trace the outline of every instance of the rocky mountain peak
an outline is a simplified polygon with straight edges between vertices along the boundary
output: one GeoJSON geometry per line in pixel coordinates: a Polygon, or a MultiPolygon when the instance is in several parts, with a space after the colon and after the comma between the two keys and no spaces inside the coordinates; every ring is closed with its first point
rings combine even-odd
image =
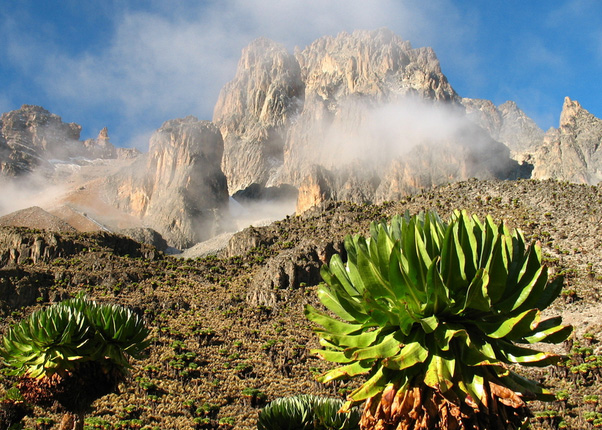
{"type": "Polygon", "coordinates": [[[281,45],[264,37],[256,40],[243,50],[234,79],[222,89],[214,110],[213,120],[220,128],[224,141],[224,156],[222,162],[222,168],[228,179],[230,194],[256,183],[264,186],[274,173],[273,169],[282,164],[283,152],[287,127],[302,106],[304,95],[304,88],[300,75],[300,68],[295,58],[281,45]]]}
{"type": "Polygon", "coordinates": [[[332,140],[333,127],[346,133],[354,134],[370,107],[401,101],[408,97],[435,102],[441,101],[455,104],[459,98],[443,74],[436,56],[431,48],[413,49],[409,42],[403,40],[387,28],[373,31],[358,31],[320,38],[302,50],[297,49],[293,56],[281,45],[264,38],[257,39],[244,49],[234,79],[222,89],[214,111],[214,121],[220,128],[224,141],[224,153],[222,168],[228,179],[230,194],[254,184],[273,186],[281,184],[299,185],[312,165],[325,163],[323,153],[327,145],[336,154],[339,148],[332,140]]]}
{"type": "Polygon", "coordinates": [[[48,161],[53,158],[65,158],[71,156],[77,148],[81,130],[81,126],[74,123],[63,123],[61,117],[48,111],[40,106],[28,105],[23,105],[20,109],[5,113],[0,118],[0,175],[10,177],[19,176],[31,172],[39,167],[51,172],[52,168],[48,161]]]}
{"type": "Polygon", "coordinates": [[[109,128],[105,127],[99,132],[97,139],[98,141],[102,141],[105,142],[109,140],[108,133],[108,129],[109,128]]]}
{"type": "Polygon", "coordinates": [[[195,117],[189,116],[185,118],[166,121],[151,137],[146,161],[141,160],[126,171],[109,178],[107,187],[112,203],[124,211],[139,218],[144,224],[159,232],[172,247],[185,248],[219,234],[227,221],[223,218],[227,214],[228,194],[226,179],[220,167],[223,151],[223,141],[219,130],[216,125],[208,121],[200,121],[195,117]]]}
{"type": "Polygon", "coordinates": [[[566,97],[560,117],[558,130],[553,128],[546,132],[542,145],[533,153],[532,157],[535,167],[533,171],[533,177],[537,179],[544,179],[553,178],[573,182],[594,185],[602,181],[602,120],[597,118],[581,106],[579,102],[566,97]]]}
{"type": "Polygon", "coordinates": [[[110,141],[108,133],[108,128],[104,127],[99,133],[97,139],[87,139],[82,143],[86,151],[81,154],[93,159],[100,158],[108,159],[117,157],[118,151],[110,141]]]}
{"type": "Polygon", "coordinates": [[[561,127],[559,128],[568,127],[575,124],[578,119],[577,116],[585,116],[592,115],[584,109],[582,107],[578,101],[571,100],[569,97],[565,97],[560,117],[559,126],[561,127]]]}
{"type": "Polygon", "coordinates": [[[508,101],[496,107],[490,100],[462,98],[462,104],[466,110],[468,118],[487,131],[493,139],[503,143],[511,150],[515,158],[523,158],[520,154],[526,151],[531,151],[541,143],[544,133],[531,118],[530,118],[512,101],[508,101]]]}
{"type": "Polygon", "coordinates": [[[56,173],[56,163],[79,163],[78,159],[111,159],[121,156],[120,152],[111,144],[106,127],[101,130],[97,138],[80,141],[81,126],[75,123],[64,123],[59,115],[54,114],[39,106],[31,105],[23,105],[20,109],[5,113],[0,118],[0,176],[7,177],[21,176],[39,170],[46,176],[50,177],[56,173]]]}
{"type": "Polygon", "coordinates": [[[296,55],[302,70],[303,78],[306,84],[306,90],[315,92],[325,100],[339,99],[350,94],[361,94],[387,98],[394,94],[416,93],[422,97],[440,100],[451,100],[457,97],[447,80],[441,73],[439,61],[431,48],[412,49],[411,45],[386,28],[372,31],[355,31],[351,34],[344,32],[334,37],[328,36],[318,39],[296,55]]]}

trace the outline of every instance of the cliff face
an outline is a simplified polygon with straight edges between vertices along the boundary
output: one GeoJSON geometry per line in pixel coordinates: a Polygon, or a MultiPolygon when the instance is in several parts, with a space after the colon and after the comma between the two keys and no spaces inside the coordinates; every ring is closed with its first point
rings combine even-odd
{"type": "Polygon", "coordinates": [[[0,172],[5,176],[18,176],[30,172],[39,167],[51,169],[48,159],[55,158],[68,157],[75,149],[80,135],[81,127],[75,123],[64,124],[60,117],[38,106],[23,105],[21,109],[2,114],[0,118],[0,172]]]}
{"type": "MultiPolygon", "coordinates": [[[[462,116],[466,109],[442,72],[436,56],[431,48],[413,49],[410,44],[386,29],[372,31],[359,31],[320,38],[291,57],[281,46],[261,38],[244,50],[235,79],[223,88],[213,118],[219,125],[225,141],[223,164],[231,194],[254,183],[269,186],[285,184],[300,187],[298,210],[324,199],[368,202],[386,199],[393,195],[476,175],[483,178],[497,178],[507,174],[516,175],[517,164],[510,159],[508,150],[462,116]],[[483,155],[489,151],[498,157],[497,164],[488,162],[483,155]],[[430,163],[419,158],[418,152],[429,154],[430,163]],[[457,164],[445,166],[449,161],[457,164]],[[395,184],[387,183],[395,178],[395,184]]],[[[496,110],[501,122],[495,129],[496,136],[508,135],[514,116],[504,125],[502,118],[512,114],[511,109],[496,110]]]]}
{"type": "Polygon", "coordinates": [[[468,118],[481,127],[486,130],[493,139],[503,143],[510,149],[513,155],[530,151],[532,151],[541,144],[544,135],[544,131],[540,129],[534,121],[530,118],[517,106],[515,102],[508,101],[496,107],[490,100],[462,98],[462,103],[466,110],[468,118]]]}
{"type": "Polygon", "coordinates": [[[371,152],[373,164],[379,165],[383,160],[373,149],[382,150],[384,142],[379,134],[380,120],[373,113],[381,108],[385,117],[387,107],[404,109],[404,104],[416,101],[438,101],[454,104],[458,97],[441,72],[437,58],[430,48],[412,49],[409,43],[401,39],[388,30],[357,31],[352,34],[343,33],[335,37],[324,37],[317,40],[302,51],[296,53],[305,86],[305,100],[302,111],[290,130],[285,149],[283,165],[278,175],[273,179],[274,183],[284,182],[298,186],[307,174],[310,166],[317,164],[330,169],[356,165],[358,160],[365,160],[367,152],[371,152]]]}
{"type": "Polygon", "coordinates": [[[594,185],[599,183],[602,179],[602,151],[600,147],[602,143],[602,121],[583,108],[578,102],[566,97],[560,118],[559,128],[549,130],[545,135],[542,145],[532,154],[532,160],[534,165],[533,178],[540,179],[546,179],[550,178],[594,185]]]}
{"type": "Polygon", "coordinates": [[[170,245],[180,248],[188,247],[200,241],[205,240],[221,232],[228,202],[227,180],[220,167],[223,150],[223,142],[219,131],[216,126],[207,121],[200,121],[190,116],[185,118],[167,121],[151,137],[149,151],[145,163],[141,161],[128,172],[119,174],[109,179],[109,187],[114,193],[114,203],[123,210],[140,218],[144,224],[158,231],[170,245]]]}
{"type": "Polygon", "coordinates": [[[228,177],[230,194],[256,184],[269,187],[285,184],[299,188],[299,210],[326,199],[343,199],[359,202],[382,201],[444,183],[476,177],[482,179],[510,179],[519,177],[550,178],[597,185],[602,178],[599,149],[602,134],[600,121],[568,97],[564,105],[559,128],[544,133],[512,100],[497,106],[487,100],[460,98],[444,76],[434,52],[429,48],[413,49],[410,44],[386,29],[339,34],[335,37],[323,37],[291,56],[282,46],[261,38],[244,50],[235,79],[223,88],[213,116],[224,137],[225,149],[222,165],[228,177]]]}
{"type": "Polygon", "coordinates": [[[300,68],[295,58],[282,46],[269,40],[261,38],[255,41],[243,50],[235,78],[222,89],[214,111],[214,121],[220,128],[224,141],[224,154],[222,162],[222,168],[228,179],[230,194],[256,183],[264,186],[274,174],[274,170],[283,163],[283,151],[287,130],[302,105],[304,96],[304,87],[300,77],[300,68]]]}
{"type": "Polygon", "coordinates": [[[110,143],[106,127],[101,131],[97,139],[90,139],[83,142],[79,141],[81,128],[77,123],[64,123],[60,116],[51,113],[39,106],[23,105],[20,109],[3,114],[0,118],[0,176],[14,177],[40,170],[50,175],[54,170],[52,160],[66,160],[77,157],[92,158],[117,158],[117,149],[110,143]]]}
{"type": "Polygon", "coordinates": [[[219,125],[224,141],[223,170],[227,177],[231,194],[254,183],[271,186],[282,184],[299,185],[312,165],[317,164],[330,168],[340,163],[340,156],[332,154],[346,153],[345,161],[354,163],[361,150],[345,151],[344,139],[355,134],[371,108],[410,97],[438,101],[455,102],[459,99],[441,72],[437,58],[430,48],[415,49],[388,30],[358,31],[351,34],[343,33],[336,37],[323,37],[293,56],[284,47],[265,39],[258,39],[244,49],[235,78],[223,88],[214,111],[214,122],[219,125]]]}

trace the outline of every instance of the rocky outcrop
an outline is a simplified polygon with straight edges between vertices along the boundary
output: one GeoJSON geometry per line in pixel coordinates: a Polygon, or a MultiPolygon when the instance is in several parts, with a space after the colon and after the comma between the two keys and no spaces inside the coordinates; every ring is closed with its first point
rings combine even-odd
{"type": "Polygon", "coordinates": [[[533,178],[540,179],[546,179],[550,178],[578,183],[597,184],[602,180],[602,120],[594,116],[581,106],[578,102],[566,97],[560,117],[559,128],[549,130],[545,135],[542,146],[532,154],[532,161],[534,165],[533,178]]]}
{"type": "Polygon", "coordinates": [[[105,248],[112,253],[123,256],[142,257],[152,259],[156,258],[157,254],[154,248],[125,237],[104,232],[95,233],[87,237],[81,237],[76,234],[64,234],[46,231],[33,231],[29,229],[14,227],[0,227],[0,268],[9,265],[15,265],[33,263],[47,263],[57,258],[66,258],[76,254],[87,248],[92,241],[96,246],[105,248]]]}
{"type": "Polygon", "coordinates": [[[383,159],[389,158],[383,147],[399,144],[391,134],[384,143],[382,129],[387,129],[391,124],[383,124],[389,120],[394,123],[397,112],[405,110],[414,103],[442,102],[453,106],[459,98],[442,73],[436,56],[430,48],[412,49],[411,45],[388,30],[383,29],[374,31],[357,31],[351,34],[342,33],[335,37],[324,37],[317,40],[302,51],[295,53],[300,65],[305,86],[305,100],[302,111],[289,132],[285,149],[283,165],[278,176],[273,179],[274,183],[283,182],[299,186],[308,173],[311,165],[320,165],[330,170],[356,166],[359,160],[373,164],[367,168],[378,168],[383,159]]]}
{"type": "Polygon", "coordinates": [[[121,209],[140,218],[144,224],[158,231],[170,245],[179,248],[185,248],[221,233],[228,222],[225,218],[227,214],[228,194],[226,179],[220,167],[223,149],[223,142],[219,131],[216,126],[207,121],[200,121],[194,117],[190,116],[185,118],[167,121],[151,136],[149,152],[145,160],[141,160],[126,172],[109,179],[109,188],[113,190],[113,202],[121,209]]]}
{"type": "Polygon", "coordinates": [[[60,234],[49,232],[41,232],[35,233],[25,229],[4,227],[0,229],[0,267],[12,264],[22,264],[28,262],[38,263],[39,262],[46,262],[59,257],[64,257],[75,254],[84,247],[73,242],[62,242],[60,234]]]}
{"type": "Polygon", "coordinates": [[[219,256],[223,258],[228,258],[240,255],[244,255],[253,249],[263,246],[269,246],[274,242],[273,238],[267,238],[263,230],[250,226],[235,234],[232,237],[229,241],[227,247],[219,253],[219,256]]]}
{"type": "Polygon", "coordinates": [[[109,139],[107,127],[104,127],[99,133],[98,137],[95,139],[89,139],[84,141],[83,144],[85,151],[82,151],[82,154],[92,159],[97,158],[103,158],[108,159],[113,158],[117,158],[118,152],[116,148],[112,145],[109,139]]]}
{"type": "Polygon", "coordinates": [[[91,246],[92,241],[94,246],[105,248],[110,252],[121,256],[126,255],[153,259],[157,257],[157,253],[154,247],[139,243],[129,238],[104,232],[95,233],[87,237],[73,234],[44,231],[15,227],[0,227],[0,268],[7,266],[36,263],[47,263],[57,258],[65,258],[74,255],[91,246]]]}
{"type": "Polygon", "coordinates": [[[255,276],[246,298],[247,302],[253,306],[264,306],[275,307],[280,302],[285,302],[291,290],[308,285],[315,285],[322,281],[319,268],[325,263],[329,261],[333,254],[341,252],[342,243],[333,244],[332,242],[316,243],[310,240],[302,243],[292,249],[283,251],[271,258],[263,268],[255,276]]]}
{"type": "MultiPolygon", "coordinates": [[[[450,181],[466,179],[472,175],[482,178],[505,178],[517,176],[517,163],[510,159],[510,153],[482,130],[465,120],[463,115],[468,108],[480,113],[486,104],[466,101],[466,108],[443,74],[436,56],[431,48],[413,49],[410,44],[386,29],[372,31],[359,31],[320,38],[291,57],[282,46],[261,38],[244,50],[235,79],[223,88],[213,118],[219,125],[225,140],[224,167],[231,193],[245,189],[254,183],[268,187],[284,184],[299,187],[298,212],[327,199],[346,200],[358,203],[372,202],[450,181]]],[[[482,121],[491,135],[517,142],[515,135],[520,135],[519,147],[533,129],[516,105],[506,104],[498,108],[492,105],[482,121]]]]}
{"type": "Polygon", "coordinates": [[[109,159],[117,157],[118,151],[109,141],[108,132],[106,127],[101,130],[97,138],[80,141],[81,126],[74,123],[64,123],[59,115],[53,114],[41,107],[30,105],[23,105],[20,109],[3,114],[0,118],[0,176],[11,177],[17,177],[38,170],[50,175],[54,170],[53,163],[57,160],[63,161],[73,159],[84,158],[89,159],[102,158],[109,159]]]}
{"type": "Polygon", "coordinates": [[[23,105],[20,109],[3,114],[0,118],[0,172],[4,176],[14,177],[30,172],[39,167],[51,170],[49,160],[53,158],[65,158],[71,156],[82,143],[78,141],[82,127],[74,123],[63,123],[60,117],[38,106],[28,105],[23,105]]]}
{"type": "Polygon", "coordinates": [[[119,233],[136,241],[137,242],[150,245],[155,247],[160,251],[165,251],[168,247],[168,245],[164,238],[156,231],[150,228],[137,227],[139,228],[129,228],[120,230],[119,233]]]}
{"type": "Polygon", "coordinates": [[[534,121],[530,118],[517,106],[515,102],[508,101],[496,107],[490,100],[462,98],[462,103],[466,110],[468,118],[486,130],[493,139],[503,143],[510,149],[512,154],[518,154],[528,151],[532,151],[541,144],[544,135],[544,131],[540,129],[534,121]]]}
{"type": "Polygon", "coordinates": [[[299,65],[296,60],[283,46],[264,38],[259,38],[243,50],[235,78],[223,88],[215,107],[213,120],[220,128],[224,141],[223,170],[227,177],[230,194],[243,189],[255,183],[265,185],[283,161],[283,151],[287,130],[302,105],[304,94],[304,87],[301,81],[299,65]]]}

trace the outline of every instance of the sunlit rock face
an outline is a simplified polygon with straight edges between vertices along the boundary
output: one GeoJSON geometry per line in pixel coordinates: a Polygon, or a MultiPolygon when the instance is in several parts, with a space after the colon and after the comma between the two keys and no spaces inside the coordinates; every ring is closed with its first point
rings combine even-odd
{"type": "Polygon", "coordinates": [[[516,158],[520,158],[520,154],[527,152],[532,151],[541,144],[544,135],[544,131],[540,129],[534,121],[530,118],[512,101],[508,101],[496,107],[490,100],[463,98],[461,104],[465,107],[468,118],[486,130],[493,139],[503,143],[511,150],[511,154],[516,158]]]}
{"type": "Polygon", "coordinates": [[[330,169],[357,165],[358,159],[371,164],[370,169],[381,165],[390,159],[391,145],[398,146],[395,141],[397,137],[386,136],[397,110],[406,110],[412,102],[439,101],[454,105],[458,98],[440,69],[438,60],[430,48],[411,49],[411,44],[385,29],[374,31],[357,31],[351,34],[342,33],[335,37],[324,37],[317,40],[302,51],[296,53],[305,86],[305,100],[302,111],[290,130],[285,149],[283,168],[274,180],[300,185],[311,165],[318,164],[330,169]]]}
{"type": "Polygon", "coordinates": [[[81,144],[78,140],[80,135],[81,127],[73,123],[63,123],[60,117],[38,106],[23,105],[20,109],[3,114],[0,118],[0,172],[6,176],[17,176],[29,173],[39,167],[51,170],[49,159],[67,156],[75,150],[76,143],[81,144]]]}
{"type": "Polygon", "coordinates": [[[287,131],[292,121],[298,114],[304,98],[304,86],[301,80],[299,65],[293,55],[289,54],[284,47],[267,39],[261,38],[256,40],[243,50],[235,78],[223,88],[215,107],[213,120],[220,128],[224,141],[223,170],[227,177],[231,195],[253,184],[265,185],[283,162],[283,152],[287,131]]]}
{"type": "Polygon", "coordinates": [[[323,37],[290,56],[282,46],[264,39],[257,40],[244,50],[236,76],[222,91],[214,113],[214,119],[224,135],[225,150],[222,164],[232,193],[254,183],[269,186],[288,184],[299,188],[298,211],[326,199],[348,200],[356,202],[378,201],[398,193],[465,178],[473,173],[490,179],[515,168],[504,146],[493,141],[488,133],[464,118],[466,108],[443,74],[436,56],[431,48],[413,49],[410,44],[386,29],[339,34],[335,37],[323,37]],[[489,149],[497,156],[504,155],[495,168],[480,156],[489,149]],[[418,173],[414,163],[418,152],[428,152],[431,163],[420,160],[418,173]],[[420,178],[392,172],[397,166],[420,178]],[[453,157],[435,149],[451,146],[453,157]],[[443,168],[446,161],[464,163],[443,168]],[[399,185],[384,183],[395,178],[399,185]],[[467,135],[476,142],[465,142],[467,135]]]}
{"type": "Polygon", "coordinates": [[[115,194],[114,203],[123,210],[140,218],[144,224],[158,231],[170,245],[179,248],[185,248],[220,233],[226,222],[225,216],[229,197],[227,187],[226,178],[220,167],[223,151],[223,141],[217,127],[209,121],[200,121],[194,117],[189,117],[167,121],[151,138],[145,165],[133,166],[130,172],[123,172],[110,179],[115,194]]]}
{"type": "Polygon", "coordinates": [[[560,117],[559,128],[553,128],[546,132],[542,145],[532,154],[532,161],[534,165],[533,178],[540,179],[546,179],[551,178],[578,183],[584,183],[592,185],[598,184],[602,179],[602,121],[590,113],[577,102],[566,97],[560,117]]]}

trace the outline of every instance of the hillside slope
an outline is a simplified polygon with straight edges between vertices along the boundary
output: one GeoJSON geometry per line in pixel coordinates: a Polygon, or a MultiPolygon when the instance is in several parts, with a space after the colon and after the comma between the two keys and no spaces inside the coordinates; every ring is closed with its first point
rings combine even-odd
{"type": "MultiPolygon", "coordinates": [[[[434,209],[444,218],[457,208],[483,216],[490,213],[496,220],[506,219],[510,226],[521,228],[528,238],[541,241],[552,273],[566,275],[565,294],[552,305],[551,313],[560,314],[577,329],[570,362],[563,367],[533,371],[531,375],[557,390],[567,390],[568,401],[551,404],[571,429],[593,428],[582,415],[598,407],[585,402],[584,396],[601,394],[594,365],[572,374],[568,369],[587,360],[596,363],[602,331],[600,295],[602,288],[602,190],[598,187],[546,181],[470,181],[438,188],[394,202],[361,206],[343,202],[326,204],[295,217],[289,217],[265,227],[249,228],[235,235],[220,255],[190,260],[170,258],[130,240],[105,233],[84,234],[46,233],[29,229],[0,229],[0,294],[3,328],[36,308],[84,291],[94,299],[127,305],[143,315],[155,338],[148,358],[134,365],[131,384],[121,388],[121,393],[107,396],[96,403],[93,416],[108,423],[103,428],[132,428],[137,418],[147,428],[217,428],[219,421],[231,418],[236,429],[253,429],[262,403],[287,395],[307,393],[341,396],[352,386],[343,382],[323,386],[314,381],[314,374],[328,367],[308,352],[318,344],[302,312],[305,303],[317,304],[315,286],[319,281],[318,270],[323,261],[342,249],[341,242],[347,233],[367,233],[370,221],[386,219],[397,213],[434,209]],[[266,398],[249,395],[245,389],[258,389],[266,398]],[[579,343],[591,343],[591,350],[574,348],[579,343]]],[[[561,418],[537,416],[533,428],[547,429],[561,418]]],[[[37,409],[38,416],[56,417],[37,409]]],[[[11,384],[9,379],[2,382],[5,389],[11,384]]],[[[542,410],[542,405],[534,404],[534,410],[542,410]]],[[[29,419],[29,428],[36,425],[29,419]]]]}

